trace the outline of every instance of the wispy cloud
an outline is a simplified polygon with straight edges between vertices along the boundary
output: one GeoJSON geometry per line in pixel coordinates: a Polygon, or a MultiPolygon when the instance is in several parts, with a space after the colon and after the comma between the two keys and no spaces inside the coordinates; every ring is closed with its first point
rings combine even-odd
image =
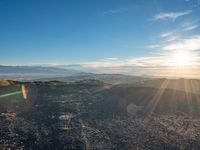
{"type": "Polygon", "coordinates": [[[108,58],[103,59],[105,60],[119,60],[119,58],[117,57],[110,57],[108,58]]]}
{"type": "Polygon", "coordinates": [[[199,27],[199,26],[198,22],[185,22],[183,23],[178,27],[175,29],[174,30],[160,33],[159,37],[163,38],[164,40],[164,42],[170,42],[178,40],[182,37],[181,36],[185,34],[185,32],[188,32],[193,30],[199,27]]]}
{"type": "Polygon", "coordinates": [[[187,26],[182,30],[186,31],[190,31],[195,29],[199,27],[199,25],[197,24],[193,24],[188,26],[187,26]]]}
{"type": "Polygon", "coordinates": [[[155,45],[150,45],[146,46],[146,48],[155,49],[155,48],[159,48],[161,46],[158,44],[153,44],[155,45]]]}
{"type": "Polygon", "coordinates": [[[164,13],[164,12],[157,14],[153,17],[153,20],[173,20],[173,21],[182,16],[188,15],[193,11],[191,10],[186,10],[188,11],[180,12],[168,12],[164,13]]]}
{"type": "Polygon", "coordinates": [[[164,37],[163,38],[167,37],[171,37],[172,36],[174,32],[164,32],[160,34],[160,37],[164,37]]]}
{"type": "Polygon", "coordinates": [[[197,36],[192,36],[190,37],[177,40],[170,43],[165,43],[162,48],[164,50],[185,50],[189,51],[200,50],[200,37],[199,35],[197,36]]]}
{"type": "MultiPolygon", "coordinates": [[[[172,31],[168,32],[163,32],[159,35],[159,39],[160,37],[164,39],[163,43],[164,42],[170,42],[174,41],[178,39],[180,35],[179,35],[178,31],[172,31]]],[[[158,43],[157,45],[159,45],[158,43]]]]}

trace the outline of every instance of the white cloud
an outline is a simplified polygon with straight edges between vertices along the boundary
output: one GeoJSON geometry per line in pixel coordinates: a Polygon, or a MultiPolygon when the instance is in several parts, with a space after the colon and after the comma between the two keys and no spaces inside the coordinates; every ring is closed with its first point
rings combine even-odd
{"type": "Polygon", "coordinates": [[[195,24],[193,25],[191,25],[184,28],[184,31],[190,31],[195,29],[200,25],[195,24]]]}
{"type": "Polygon", "coordinates": [[[186,31],[186,32],[189,31],[193,30],[199,27],[199,21],[189,21],[185,22],[182,24],[180,28],[181,28],[183,32],[186,31]]]}
{"type": "Polygon", "coordinates": [[[173,35],[173,32],[163,32],[165,33],[161,33],[160,36],[161,37],[166,38],[164,37],[169,37],[173,35]]]}
{"type": "Polygon", "coordinates": [[[164,32],[159,35],[159,37],[164,38],[165,41],[163,42],[171,42],[177,40],[179,37],[179,32],[177,31],[172,31],[168,32],[164,32]]]}
{"type": "Polygon", "coordinates": [[[103,59],[105,60],[119,60],[119,58],[117,57],[112,57],[108,58],[103,59]]]}
{"type": "Polygon", "coordinates": [[[180,17],[183,16],[188,15],[193,11],[189,10],[186,10],[188,11],[180,12],[174,12],[162,13],[156,14],[153,18],[153,20],[175,20],[180,17]]]}
{"type": "Polygon", "coordinates": [[[146,46],[146,48],[155,49],[155,48],[159,48],[161,46],[157,44],[153,44],[155,45],[150,45],[146,46]]]}
{"type": "Polygon", "coordinates": [[[161,48],[164,50],[188,50],[186,51],[191,50],[200,50],[200,36],[194,36],[190,37],[182,39],[177,40],[170,43],[165,43],[163,47],[161,48]]]}

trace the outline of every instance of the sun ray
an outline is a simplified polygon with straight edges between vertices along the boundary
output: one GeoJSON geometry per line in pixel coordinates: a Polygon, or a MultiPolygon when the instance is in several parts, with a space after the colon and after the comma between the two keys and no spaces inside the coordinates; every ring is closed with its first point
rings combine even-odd
{"type": "Polygon", "coordinates": [[[149,110],[150,114],[154,111],[157,105],[160,100],[160,99],[165,91],[168,85],[168,80],[165,79],[161,85],[156,92],[156,93],[151,100],[147,107],[149,110]]]}

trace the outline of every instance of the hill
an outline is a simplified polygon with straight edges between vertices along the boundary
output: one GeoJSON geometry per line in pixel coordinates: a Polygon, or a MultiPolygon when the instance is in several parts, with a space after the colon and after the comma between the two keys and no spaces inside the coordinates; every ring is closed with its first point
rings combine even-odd
{"type": "Polygon", "coordinates": [[[183,91],[192,93],[196,93],[199,94],[200,92],[200,80],[196,79],[186,79],[182,78],[178,79],[168,79],[162,78],[164,79],[153,79],[140,82],[136,83],[138,84],[132,85],[124,85],[127,86],[133,86],[146,87],[150,87],[162,89],[170,89],[183,91]]]}
{"type": "Polygon", "coordinates": [[[43,79],[44,81],[48,81],[55,80],[65,82],[73,82],[83,80],[88,80],[92,79],[95,80],[99,80],[106,83],[111,84],[122,84],[135,83],[141,81],[147,80],[150,79],[146,77],[132,76],[125,75],[119,74],[102,74],[86,73],[77,73],[77,74],[73,76],[61,77],[55,78],[51,78],[43,79]]]}

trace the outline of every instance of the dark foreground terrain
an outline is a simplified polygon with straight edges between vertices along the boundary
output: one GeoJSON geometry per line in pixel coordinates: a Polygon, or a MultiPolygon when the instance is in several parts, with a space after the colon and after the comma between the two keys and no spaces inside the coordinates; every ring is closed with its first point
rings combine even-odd
{"type": "MultiPolygon", "coordinates": [[[[0,94],[0,150],[33,149],[57,150],[66,149],[85,149],[89,150],[96,149],[122,149],[126,150],[131,149],[155,149],[159,150],[168,149],[200,149],[200,96],[197,89],[194,93],[190,90],[178,89],[168,87],[168,81],[164,80],[156,87],[152,86],[146,86],[144,82],[133,85],[118,85],[114,86],[95,80],[85,80],[72,83],[67,83],[55,81],[47,82],[35,82],[23,83],[27,89],[27,99],[24,99],[20,92],[22,83],[11,81],[1,81],[0,94]]],[[[185,85],[186,89],[191,86],[185,85]]],[[[195,87],[198,84],[195,80],[195,87]]],[[[149,81],[148,84],[154,81],[149,81]]]]}

